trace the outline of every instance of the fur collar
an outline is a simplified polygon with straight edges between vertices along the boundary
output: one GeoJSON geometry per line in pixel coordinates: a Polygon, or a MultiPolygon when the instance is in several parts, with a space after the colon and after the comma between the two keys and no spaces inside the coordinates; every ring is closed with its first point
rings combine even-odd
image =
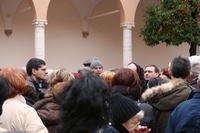
{"type": "Polygon", "coordinates": [[[150,88],[147,89],[142,95],[142,99],[146,101],[147,100],[153,97],[158,94],[162,94],[170,91],[177,86],[186,81],[183,81],[185,80],[178,78],[176,78],[171,80],[167,83],[166,83],[150,88]]]}

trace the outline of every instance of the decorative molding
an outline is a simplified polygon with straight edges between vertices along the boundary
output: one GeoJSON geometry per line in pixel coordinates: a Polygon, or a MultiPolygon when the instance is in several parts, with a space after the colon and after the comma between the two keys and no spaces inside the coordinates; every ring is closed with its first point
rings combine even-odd
{"type": "Polygon", "coordinates": [[[9,36],[10,38],[10,36],[12,33],[13,32],[12,29],[5,29],[4,32],[8,38],[9,36]]]}
{"type": "Polygon", "coordinates": [[[85,38],[87,38],[89,34],[89,32],[87,31],[82,31],[82,36],[85,38]]]}
{"type": "Polygon", "coordinates": [[[121,26],[123,28],[131,30],[134,26],[135,27],[136,26],[132,23],[122,23],[121,26]]]}
{"type": "Polygon", "coordinates": [[[48,24],[47,21],[48,20],[34,20],[32,24],[38,26],[39,27],[43,27],[48,24]]]}

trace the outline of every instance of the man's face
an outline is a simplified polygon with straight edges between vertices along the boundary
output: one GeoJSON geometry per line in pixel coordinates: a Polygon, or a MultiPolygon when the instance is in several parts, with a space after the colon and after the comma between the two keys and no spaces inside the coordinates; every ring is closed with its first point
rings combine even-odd
{"type": "Polygon", "coordinates": [[[121,123],[123,124],[121,125],[125,127],[128,132],[129,130],[129,133],[135,133],[135,131],[138,127],[140,123],[141,118],[137,117],[139,116],[135,116],[133,117],[126,122],[125,123],[121,123]]]}
{"type": "Polygon", "coordinates": [[[150,80],[152,78],[158,77],[159,75],[159,73],[155,72],[155,68],[153,67],[146,67],[144,71],[144,76],[145,80],[150,80]]]}
{"type": "Polygon", "coordinates": [[[98,75],[99,76],[103,71],[103,67],[101,66],[96,66],[92,68],[92,71],[98,75]]]}
{"type": "Polygon", "coordinates": [[[32,73],[35,79],[38,80],[45,80],[46,78],[46,76],[48,72],[46,71],[47,69],[46,65],[41,65],[40,69],[39,67],[38,70],[34,69],[33,68],[32,73]]]}

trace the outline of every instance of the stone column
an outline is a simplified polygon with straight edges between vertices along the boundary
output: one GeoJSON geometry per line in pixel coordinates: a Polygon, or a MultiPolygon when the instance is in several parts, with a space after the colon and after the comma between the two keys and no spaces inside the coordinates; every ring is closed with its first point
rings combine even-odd
{"type": "Polygon", "coordinates": [[[35,24],[35,43],[34,41],[35,45],[35,57],[38,58],[45,60],[45,25],[47,25],[47,21],[45,20],[34,20],[33,23],[34,26],[35,24]]]}
{"type": "Polygon", "coordinates": [[[131,23],[123,23],[121,27],[123,28],[123,66],[128,66],[126,65],[132,61],[132,30],[133,24],[131,23]]]}

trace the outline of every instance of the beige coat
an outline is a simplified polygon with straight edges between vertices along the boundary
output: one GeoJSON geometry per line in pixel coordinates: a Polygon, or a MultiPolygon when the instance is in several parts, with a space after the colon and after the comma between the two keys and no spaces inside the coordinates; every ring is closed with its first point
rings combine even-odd
{"type": "Polygon", "coordinates": [[[7,132],[7,130],[5,129],[0,127],[0,133],[7,132]]]}
{"type": "Polygon", "coordinates": [[[30,133],[48,133],[48,131],[47,129],[42,122],[34,108],[26,104],[25,98],[22,95],[18,95],[13,98],[10,98],[5,101],[3,105],[3,112],[0,118],[0,127],[7,129],[9,131],[24,131],[30,133]]]}

